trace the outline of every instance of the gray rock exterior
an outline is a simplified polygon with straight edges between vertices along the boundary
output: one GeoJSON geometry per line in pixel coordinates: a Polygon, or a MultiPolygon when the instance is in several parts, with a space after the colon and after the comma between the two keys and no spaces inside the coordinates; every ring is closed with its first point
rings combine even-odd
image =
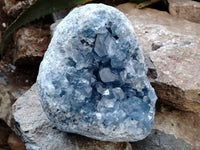
{"type": "Polygon", "coordinates": [[[135,150],[191,150],[192,148],[193,147],[181,139],[177,139],[174,135],[167,134],[159,130],[157,130],[153,129],[150,135],[146,138],[144,140],[133,143],[132,144],[132,148],[135,150]]]}
{"type": "Polygon", "coordinates": [[[30,90],[29,90],[15,102],[12,108],[12,127],[16,134],[22,138],[25,144],[27,150],[132,150],[130,144],[125,142],[121,143],[105,142],[92,139],[85,137],[79,135],[71,134],[57,130],[55,126],[48,120],[45,114],[42,109],[40,102],[39,102],[37,86],[34,84],[30,90]]]}
{"type": "Polygon", "coordinates": [[[42,62],[40,66],[37,82],[39,94],[39,98],[43,108],[47,116],[54,125],[59,129],[67,132],[76,133],[96,139],[107,141],[135,141],[143,139],[150,133],[153,122],[155,110],[154,106],[157,98],[154,91],[149,82],[146,75],[147,69],[144,62],[144,58],[142,52],[137,43],[133,29],[128,19],[119,11],[112,7],[101,4],[90,4],[74,9],[67,17],[66,16],[56,28],[54,35],[42,62]]]}

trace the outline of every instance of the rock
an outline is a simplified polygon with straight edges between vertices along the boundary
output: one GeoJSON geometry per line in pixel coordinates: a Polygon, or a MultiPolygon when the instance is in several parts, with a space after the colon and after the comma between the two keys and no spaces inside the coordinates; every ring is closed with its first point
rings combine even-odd
{"type": "Polygon", "coordinates": [[[152,78],[151,82],[156,91],[159,101],[161,101],[172,106],[185,111],[190,111],[198,113],[200,112],[200,80],[199,76],[200,70],[200,39],[199,41],[200,33],[200,25],[196,23],[192,23],[186,20],[180,19],[169,15],[168,13],[148,8],[142,10],[134,8],[135,4],[127,3],[118,6],[119,9],[126,14],[126,15],[132,23],[138,37],[138,41],[146,54],[149,68],[150,68],[149,73],[152,78]]]}
{"type": "Polygon", "coordinates": [[[144,140],[133,143],[132,144],[133,149],[136,150],[161,150],[159,149],[166,150],[200,150],[200,130],[199,126],[200,122],[200,116],[199,114],[195,114],[191,112],[185,112],[177,110],[175,110],[168,106],[162,105],[157,108],[157,111],[155,117],[154,125],[153,128],[154,128],[149,136],[145,139],[144,140]]]}
{"type": "Polygon", "coordinates": [[[34,2],[38,0],[4,0],[4,5],[5,3],[4,10],[8,15],[15,17],[23,10],[29,6],[34,2]]]}
{"type": "Polygon", "coordinates": [[[25,145],[27,150],[56,150],[54,149],[61,150],[72,150],[76,149],[83,150],[132,150],[129,143],[116,143],[99,141],[92,139],[73,134],[68,134],[68,133],[57,130],[55,126],[48,120],[45,114],[42,109],[41,105],[39,101],[37,88],[34,84],[31,89],[22,96],[14,103],[12,111],[13,117],[13,128],[18,135],[23,138],[25,145]]]}
{"type": "Polygon", "coordinates": [[[174,137],[174,135],[167,134],[159,130],[157,130],[153,129],[150,135],[145,139],[144,140],[133,143],[132,144],[132,148],[135,150],[192,150],[192,149],[191,145],[190,145],[181,139],[174,137]]]}
{"type": "Polygon", "coordinates": [[[80,134],[89,137],[105,141],[113,141],[117,142],[126,141],[135,141],[143,139],[150,133],[154,117],[154,106],[157,98],[154,91],[149,82],[146,75],[146,68],[143,55],[136,41],[134,32],[130,23],[124,15],[115,8],[101,4],[90,4],[75,9],[66,17],[61,22],[56,28],[51,42],[40,66],[39,74],[37,78],[37,83],[39,91],[39,96],[43,109],[52,123],[59,129],[63,131],[80,134]]]}
{"type": "MultiPolygon", "coordinates": [[[[9,126],[10,126],[11,112],[11,107],[12,105],[15,101],[18,98],[26,91],[29,86],[26,85],[26,87],[21,84],[20,85],[18,81],[17,83],[13,80],[22,80],[22,78],[19,78],[19,75],[15,74],[12,73],[15,72],[15,66],[14,66],[11,64],[1,61],[0,64],[0,120],[4,120],[7,124],[9,126]]],[[[22,73],[25,74],[25,72],[22,73]]]]}
{"type": "Polygon", "coordinates": [[[11,113],[11,109],[12,103],[11,98],[7,91],[4,87],[0,85],[0,90],[1,88],[0,93],[0,119],[5,120],[3,121],[7,122],[8,125],[10,125],[11,113]]]}
{"type": "Polygon", "coordinates": [[[168,0],[169,6],[169,13],[174,16],[177,17],[187,19],[187,20],[195,22],[200,23],[200,1],[196,0],[197,1],[193,0],[168,0]]]}
{"type": "Polygon", "coordinates": [[[6,124],[3,120],[0,120],[0,148],[7,145],[7,141],[10,133],[11,133],[11,130],[6,124]]]}
{"type": "Polygon", "coordinates": [[[8,141],[8,145],[11,150],[26,150],[23,143],[22,143],[21,139],[18,138],[20,137],[18,137],[13,133],[12,132],[9,136],[8,141]]]}
{"type": "Polygon", "coordinates": [[[25,27],[18,30],[14,37],[14,39],[16,47],[14,54],[14,64],[17,65],[33,65],[38,64],[40,63],[47,48],[51,38],[50,31],[46,29],[39,28],[37,27],[32,26],[28,27],[25,27]]]}
{"type": "Polygon", "coordinates": [[[8,86],[8,81],[7,76],[4,70],[2,68],[0,63],[0,85],[4,87],[6,87],[7,84],[8,86]]]}
{"type": "Polygon", "coordinates": [[[63,19],[58,19],[60,20],[57,20],[52,24],[50,26],[51,35],[53,36],[53,34],[57,26],[62,20],[63,19]]]}

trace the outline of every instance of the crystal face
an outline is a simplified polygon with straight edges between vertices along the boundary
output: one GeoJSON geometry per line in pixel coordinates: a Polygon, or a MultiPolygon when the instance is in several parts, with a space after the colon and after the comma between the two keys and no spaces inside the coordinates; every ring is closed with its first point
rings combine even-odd
{"type": "Polygon", "coordinates": [[[40,101],[45,112],[50,121],[60,130],[79,134],[93,138],[106,141],[135,141],[143,139],[150,133],[153,122],[155,110],[156,95],[147,78],[146,73],[147,69],[144,62],[144,58],[142,52],[137,43],[135,35],[130,22],[120,11],[112,7],[101,4],[89,4],[75,9],[66,16],[57,27],[55,31],[51,42],[40,66],[39,73],[37,79],[37,83],[40,101]]]}

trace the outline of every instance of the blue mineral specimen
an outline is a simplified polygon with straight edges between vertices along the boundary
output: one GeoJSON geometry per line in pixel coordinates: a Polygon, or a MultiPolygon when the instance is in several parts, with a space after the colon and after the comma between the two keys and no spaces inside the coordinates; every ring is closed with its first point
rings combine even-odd
{"type": "Polygon", "coordinates": [[[151,86],[146,76],[147,70],[142,52],[138,44],[131,24],[127,18],[119,11],[112,7],[101,4],[89,4],[75,9],[66,16],[56,28],[51,42],[40,66],[39,73],[37,79],[37,83],[40,101],[45,112],[50,121],[59,129],[63,131],[79,134],[93,138],[106,141],[135,141],[143,139],[150,133],[154,119],[156,96],[154,90],[151,86]]]}

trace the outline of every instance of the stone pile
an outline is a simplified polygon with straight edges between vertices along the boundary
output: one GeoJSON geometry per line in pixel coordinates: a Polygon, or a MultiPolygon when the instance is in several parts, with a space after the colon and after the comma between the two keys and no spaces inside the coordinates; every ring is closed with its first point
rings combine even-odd
{"type": "MultiPolygon", "coordinates": [[[[12,127],[16,132],[23,139],[27,149],[54,149],[67,149],[66,146],[73,149],[87,149],[87,147],[93,150],[116,149],[122,150],[126,149],[142,150],[140,149],[153,150],[187,150],[200,149],[200,134],[199,91],[200,93],[199,85],[199,58],[200,40],[199,42],[200,32],[200,25],[192,22],[199,22],[199,6],[199,1],[186,0],[182,1],[178,0],[168,0],[169,4],[169,13],[148,8],[140,10],[136,8],[134,4],[129,3],[117,6],[128,18],[131,22],[133,26],[140,45],[145,54],[145,60],[148,66],[148,75],[152,85],[155,89],[158,97],[158,100],[153,129],[150,135],[142,141],[127,143],[122,143],[102,142],[81,136],[58,131],[55,126],[47,118],[43,111],[39,102],[38,92],[35,84],[24,96],[17,100],[13,107],[13,114],[12,127]],[[188,21],[180,18],[191,20],[188,21]]],[[[9,121],[8,117],[2,117],[0,123],[0,149],[7,150],[17,150],[18,139],[14,136],[9,127],[2,123],[2,118],[9,121]]],[[[5,86],[8,81],[4,72],[0,72],[0,82],[7,94],[0,94],[6,100],[0,107],[0,111],[5,106],[11,106],[14,101],[10,92],[11,90],[5,90],[5,86]]],[[[32,31],[32,27],[26,26],[25,30],[20,30],[17,35],[21,37],[25,36],[29,36],[30,43],[34,43],[34,36],[26,34],[27,31],[32,31]]],[[[28,43],[23,37],[14,43],[24,42],[28,43]]],[[[23,57],[32,59],[32,55],[20,55],[23,57]]],[[[10,112],[6,109],[5,113],[0,115],[7,116],[10,112]]],[[[41,59],[43,53],[39,53],[42,55],[34,55],[41,59]]],[[[22,144],[20,149],[24,149],[22,144]]],[[[8,2],[12,0],[3,0],[8,2]]],[[[19,11],[16,9],[11,9],[15,11],[19,11]]],[[[23,54],[29,54],[27,51],[23,54]]]]}

